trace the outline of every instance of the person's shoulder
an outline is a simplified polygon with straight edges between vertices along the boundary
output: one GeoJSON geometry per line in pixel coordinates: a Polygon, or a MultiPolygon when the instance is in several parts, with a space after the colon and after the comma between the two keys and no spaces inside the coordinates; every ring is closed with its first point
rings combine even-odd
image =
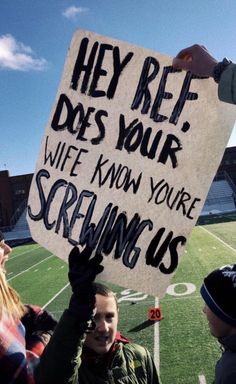
{"type": "Polygon", "coordinates": [[[137,356],[144,357],[142,358],[149,356],[149,351],[144,347],[138,344],[134,343],[130,342],[132,343],[123,344],[123,350],[128,351],[129,351],[137,356]]]}

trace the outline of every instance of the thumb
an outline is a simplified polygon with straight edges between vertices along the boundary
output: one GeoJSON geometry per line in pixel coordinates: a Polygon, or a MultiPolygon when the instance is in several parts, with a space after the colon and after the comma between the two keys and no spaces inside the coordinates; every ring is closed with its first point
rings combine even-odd
{"type": "Polygon", "coordinates": [[[182,69],[187,71],[190,70],[191,66],[191,62],[190,60],[186,60],[178,58],[174,58],[172,64],[175,69],[182,69]]]}

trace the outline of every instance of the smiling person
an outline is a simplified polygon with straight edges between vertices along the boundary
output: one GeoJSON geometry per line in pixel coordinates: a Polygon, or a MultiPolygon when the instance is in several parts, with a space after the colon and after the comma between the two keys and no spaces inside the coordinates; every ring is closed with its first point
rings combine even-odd
{"type": "Polygon", "coordinates": [[[69,257],[69,278],[73,292],[68,308],[63,314],[49,343],[45,349],[35,373],[36,384],[45,384],[53,383],[62,384],[101,384],[105,383],[122,384],[160,384],[156,369],[149,351],[144,347],[130,342],[117,331],[119,312],[116,296],[111,290],[102,284],[94,282],[96,276],[104,269],[101,265],[102,257],[97,255],[91,258],[92,250],[87,247],[80,253],[77,247],[71,251],[69,257]]]}
{"type": "Polygon", "coordinates": [[[204,282],[201,288],[201,294],[205,302],[203,310],[207,318],[211,334],[217,338],[223,349],[222,355],[215,367],[215,384],[236,384],[236,264],[224,266],[211,272],[204,280],[204,282]]]}
{"type": "Polygon", "coordinates": [[[213,57],[203,45],[195,44],[191,46],[180,51],[177,55],[173,60],[173,67],[177,69],[182,69],[187,71],[191,71],[195,75],[203,77],[212,77],[218,85],[218,96],[221,101],[233,104],[236,104],[236,64],[232,62],[226,58],[219,62],[213,57]]]}

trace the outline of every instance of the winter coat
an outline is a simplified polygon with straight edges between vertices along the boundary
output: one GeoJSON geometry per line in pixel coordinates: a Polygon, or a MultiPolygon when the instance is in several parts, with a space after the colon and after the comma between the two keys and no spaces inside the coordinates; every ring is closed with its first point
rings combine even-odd
{"type": "Polygon", "coordinates": [[[20,321],[10,321],[9,317],[5,311],[3,311],[0,323],[0,384],[34,384],[33,372],[46,345],[57,323],[50,313],[35,305],[26,305],[27,311],[20,321]]]}
{"type": "Polygon", "coordinates": [[[220,79],[218,90],[218,95],[220,100],[228,103],[235,104],[236,104],[236,64],[231,63],[228,66],[223,72],[220,79]]]}
{"type": "Polygon", "coordinates": [[[136,344],[118,341],[110,363],[107,366],[98,355],[97,360],[93,358],[91,350],[91,358],[85,360],[81,356],[84,349],[83,345],[85,337],[84,332],[86,325],[80,322],[66,310],[63,315],[49,343],[45,349],[35,373],[35,379],[37,384],[49,384],[53,383],[62,384],[138,384],[159,384],[158,374],[150,354],[147,349],[136,344]]]}
{"type": "Polygon", "coordinates": [[[224,337],[218,339],[221,344],[222,345],[224,350],[221,357],[217,363],[216,365],[215,372],[215,384],[236,384],[236,333],[230,336],[224,337]]]}

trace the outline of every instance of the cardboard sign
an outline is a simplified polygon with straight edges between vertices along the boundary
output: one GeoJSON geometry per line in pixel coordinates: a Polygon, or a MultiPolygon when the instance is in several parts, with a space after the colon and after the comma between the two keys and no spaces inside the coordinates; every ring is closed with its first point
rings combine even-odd
{"type": "Polygon", "coordinates": [[[219,102],[217,96],[217,86],[212,79],[198,79],[189,73],[173,70],[172,59],[164,55],[86,31],[75,32],[68,54],[61,82],[42,143],[28,201],[28,219],[33,239],[58,256],[66,260],[72,247],[78,245],[81,249],[88,243],[98,253],[104,255],[103,264],[106,268],[100,278],[127,287],[161,297],[165,292],[173,273],[176,269],[187,239],[201,211],[205,198],[222,156],[235,120],[236,107],[219,102]]]}

